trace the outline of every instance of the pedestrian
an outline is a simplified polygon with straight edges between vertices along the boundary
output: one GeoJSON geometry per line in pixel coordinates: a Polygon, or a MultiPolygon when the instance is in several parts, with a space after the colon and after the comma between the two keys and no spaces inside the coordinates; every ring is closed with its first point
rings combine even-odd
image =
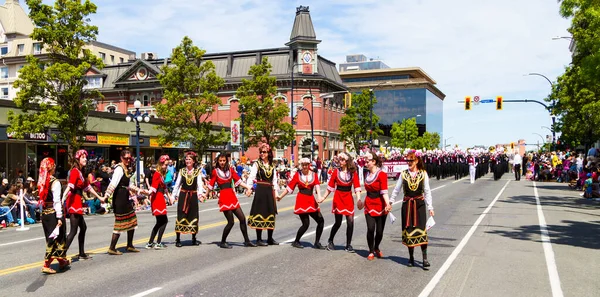
{"type": "Polygon", "coordinates": [[[260,158],[252,165],[248,181],[256,181],[256,188],[246,192],[249,197],[254,191],[254,197],[250,212],[248,219],[248,225],[252,228],[256,230],[257,240],[256,245],[260,246],[275,245],[279,245],[279,243],[273,239],[273,235],[275,227],[275,220],[277,213],[276,198],[275,191],[279,191],[278,180],[278,176],[273,161],[273,152],[268,144],[264,143],[259,146],[260,158]],[[262,231],[267,229],[268,237],[267,243],[262,240],[262,231]]]}
{"type": "Polygon", "coordinates": [[[518,153],[516,153],[513,158],[513,167],[515,175],[515,179],[516,181],[520,181],[521,173],[521,163],[523,162],[522,159],[521,155],[518,153]]]}
{"type": "Polygon", "coordinates": [[[79,245],[79,252],[78,257],[85,260],[91,258],[85,251],[84,246],[87,227],[84,217],[83,196],[83,191],[90,193],[102,201],[104,201],[91,186],[88,180],[84,178],[82,171],[86,167],[88,154],[87,151],[82,149],[77,151],[74,158],[74,163],[69,173],[68,186],[65,192],[66,198],[66,207],[70,222],[70,230],[66,242],[66,249],[68,250],[73,240],[79,229],[78,241],[79,245]]]}
{"type": "Polygon", "coordinates": [[[167,209],[165,195],[171,203],[173,199],[167,190],[164,178],[167,171],[167,165],[170,160],[168,155],[161,155],[156,165],[156,169],[153,174],[151,184],[149,189],[150,195],[152,213],[156,219],[156,223],[152,230],[146,249],[152,249],[161,250],[167,247],[162,242],[162,237],[168,222],[167,213],[167,209]],[[156,243],[154,242],[155,236],[158,236],[156,243]]]}
{"type": "Polygon", "coordinates": [[[45,237],[46,243],[44,262],[41,272],[48,274],[53,274],[57,273],[50,266],[55,259],[59,262],[59,269],[64,270],[72,263],[67,259],[66,236],[66,226],[63,215],[63,211],[61,201],[61,183],[53,176],[56,168],[53,158],[44,158],[40,165],[38,182],[39,200],[43,206],[42,215],[42,225],[45,237]]]}
{"type": "Polygon", "coordinates": [[[364,207],[365,218],[367,225],[367,240],[369,251],[368,260],[374,260],[375,257],[381,258],[383,255],[379,248],[383,235],[387,215],[392,209],[392,205],[390,204],[388,195],[387,174],[381,170],[382,162],[380,157],[370,152],[365,154],[367,163],[366,168],[370,171],[365,177],[364,183],[367,194],[364,201],[359,200],[357,206],[359,210],[364,207]]]}
{"type": "Polygon", "coordinates": [[[117,164],[114,170],[113,175],[105,196],[106,198],[113,194],[112,207],[115,218],[111,242],[108,250],[108,254],[113,255],[122,255],[122,253],[115,248],[121,233],[127,233],[127,242],[126,251],[135,253],[140,251],[133,246],[133,236],[138,224],[137,217],[133,205],[138,193],[144,192],[131,182],[131,176],[135,173],[135,169],[131,168],[132,158],[130,150],[122,150],[120,156],[121,162],[117,164]]]}
{"type": "Polygon", "coordinates": [[[299,162],[301,166],[301,170],[294,176],[286,188],[277,198],[278,202],[286,195],[293,192],[296,186],[298,186],[299,192],[296,197],[294,213],[299,215],[302,225],[298,230],[295,240],[291,247],[304,248],[300,242],[301,238],[307,230],[310,224],[310,216],[314,219],[317,224],[316,235],[314,246],[315,249],[326,249],[321,245],[320,240],[324,227],[324,219],[314,195],[315,188],[319,201],[322,201],[320,190],[318,174],[310,170],[310,159],[306,158],[301,158],[299,162]]]}
{"type": "Polygon", "coordinates": [[[235,187],[240,186],[250,191],[253,189],[242,181],[233,167],[229,165],[229,157],[224,153],[219,153],[216,163],[207,186],[211,192],[216,182],[220,190],[218,200],[219,208],[227,220],[227,224],[224,229],[222,235],[222,239],[219,245],[221,248],[230,249],[231,247],[227,242],[227,238],[234,225],[234,214],[240,222],[240,229],[244,238],[244,246],[249,247],[256,247],[256,245],[249,240],[246,223],[246,219],[234,190],[235,187]]]}
{"type": "Polygon", "coordinates": [[[410,259],[408,264],[409,268],[414,266],[414,247],[421,246],[423,257],[423,270],[429,270],[430,264],[427,259],[427,249],[428,239],[426,227],[427,216],[426,215],[426,208],[432,218],[434,214],[431,191],[429,183],[429,177],[427,173],[424,169],[424,165],[421,159],[417,157],[414,152],[409,152],[406,160],[409,164],[409,169],[403,171],[392,193],[391,201],[395,201],[397,196],[403,201],[401,210],[402,214],[401,218],[402,222],[402,244],[408,247],[410,259]]]}
{"type": "Polygon", "coordinates": [[[343,217],[345,216],[347,225],[346,236],[346,242],[345,251],[350,252],[354,252],[351,243],[353,234],[354,222],[354,200],[352,194],[353,187],[357,197],[360,200],[361,189],[357,170],[353,158],[343,152],[338,155],[338,161],[340,164],[340,168],[336,168],[332,173],[328,183],[326,194],[319,203],[321,203],[328,197],[331,192],[334,192],[332,207],[332,212],[335,217],[335,222],[332,227],[328,241],[327,250],[334,250],[335,248],[333,240],[337,232],[341,226],[343,217]]]}
{"type": "Polygon", "coordinates": [[[178,174],[172,195],[178,199],[177,210],[177,219],[175,227],[176,237],[176,247],[183,247],[180,238],[181,234],[192,234],[192,245],[195,246],[202,244],[196,237],[199,229],[199,208],[198,201],[204,202],[205,198],[201,170],[197,168],[198,162],[196,153],[192,151],[185,152],[185,168],[182,168],[178,174]]]}

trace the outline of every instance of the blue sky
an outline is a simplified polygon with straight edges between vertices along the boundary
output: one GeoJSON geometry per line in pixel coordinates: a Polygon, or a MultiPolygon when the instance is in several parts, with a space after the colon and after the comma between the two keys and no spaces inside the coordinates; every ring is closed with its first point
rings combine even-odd
{"type": "Polygon", "coordinates": [[[496,111],[493,104],[481,104],[466,112],[458,102],[467,95],[491,98],[501,95],[506,99],[527,99],[542,100],[550,92],[550,84],[541,77],[522,75],[531,72],[542,73],[554,81],[570,61],[569,40],[551,40],[556,36],[568,36],[569,21],[559,17],[557,1],[539,0],[508,0],[502,1],[480,0],[396,0],[386,1],[364,0],[297,1],[277,0],[101,0],[95,0],[99,12],[92,17],[92,23],[100,27],[98,40],[138,52],[157,52],[161,58],[166,57],[186,34],[199,46],[209,52],[220,52],[284,46],[289,39],[297,5],[309,6],[317,37],[323,41],[319,46],[319,54],[337,63],[345,62],[345,55],[359,53],[382,60],[391,67],[419,66],[437,81],[437,85],[447,96],[444,101],[444,135],[449,144],[467,147],[478,144],[489,145],[525,139],[527,143],[535,144],[544,140],[534,132],[544,136],[551,133],[541,126],[551,126],[551,119],[541,105],[530,103],[506,103],[503,111],[496,111]]]}

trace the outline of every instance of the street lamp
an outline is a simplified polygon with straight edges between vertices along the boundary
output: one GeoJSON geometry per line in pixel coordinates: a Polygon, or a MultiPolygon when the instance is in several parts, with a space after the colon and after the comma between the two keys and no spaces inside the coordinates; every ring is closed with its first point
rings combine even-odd
{"type": "Polygon", "coordinates": [[[574,37],[566,36],[556,36],[551,38],[553,39],[551,40],[558,40],[563,39],[572,40],[573,38],[574,37]]]}
{"type": "Polygon", "coordinates": [[[370,148],[372,151],[373,141],[373,128],[374,130],[373,123],[373,101],[374,89],[375,89],[380,86],[386,84],[391,83],[391,81],[387,81],[378,84],[374,87],[370,89],[370,148]]]}
{"type": "MultiPolygon", "coordinates": [[[[241,146],[242,156],[245,156],[244,143],[244,126],[245,112],[245,108],[242,104],[241,109],[241,115],[240,113],[241,121],[240,125],[241,133],[241,146]]],[[[292,149],[293,150],[293,147],[292,145],[292,149]]],[[[294,152],[292,151],[292,153],[294,152]]]]}
{"type": "MultiPolygon", "coordinates": [[[[293,127],[296,124],[294,120],[294,75],[295,71],[294,70],[296,66],[300,66],[302,64],[294,63],[291,67],[291,95],[291,108],[290,106],[291,114],[291,123],[293,127]]],[[[294,144],[296,136],[295,134],[291,146],[291,162],[293,165],[294,161],[294,144]]]]}
{"type": "Polygon", "coordinates": [[[313,159],[314,161],[314,126],[312,113],[307,109],[302,106],[298,107],[299,112],[300,111],[306,111],[308,114],[310,122],[311,130],[311,163],[313,159]]]}
{"type": "MultiPolygon", "coordinates": [[[[539,136],[542,140],[542,145],[546,144],[545,143],[545,140],[543,136],[537,133],[531,133],[536,135],[539,136]]],[[[538,151],[540,150],[539,143],[538,141],[538,151]]]]}
{"type": "MultiPolygon", "coordinates": [[[[405,136],[404,147],[406,150],[407,146],[407,124],[406,120],[412,118],[414,118],[412,117],[404,119],[404,128],[405,136]]],[[[414,117],[415,121],[416,124],[416,118],[422,116],[419,114],[414,117]]],[[[418,126],[417,127],[418,129],[418,126]]]]}
{"type": "Polygon", "coordinates": [[[138,188],[140,183],[140,169],[141,171],[140,164],[140,122],[144,121],[147,123],[151,120],[147,112],[144,113],[140,112],[141,103],[138,99],[134,103],[135,113],[128,112],[125,119],[128,122],[135,121],[136,127],[136,178],[138,188]]]}
{"type": "Polygon", "coordinates": [[[445,138],[444,141],[444,149],[449,145],[445,144],[447,143],[447,140],[449,140],[453,138],[454,137],[447,137],[449,138],[445,138]]]}
{"type": "MultiPolygon", "coordinates": [[[[554,109],[556,104],[556,100],[553,100],[551,107],[550,106],[549,111],[551,115],[552,123],[552,128],[554,129],[551,129],[552,135],[552,141],[553,151],[557,150],[556,149],[555,140],[556,142],[555,127],[555,120],[554,109]]],[[[551,90],[553,89],[554,85],[550,79],[544,75],[539,73],[529,73],[524,76],[539,76],[545,78],[551,86],[551,90]]],[[[564,39],[564,37],[556,37],[552,39],[564,39]]]]}

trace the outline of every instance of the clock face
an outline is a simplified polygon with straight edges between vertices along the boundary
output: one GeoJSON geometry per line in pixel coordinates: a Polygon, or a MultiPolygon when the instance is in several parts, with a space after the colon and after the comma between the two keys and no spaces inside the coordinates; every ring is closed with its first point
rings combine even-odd
{"type": "Polygon", "coordinates": [[[304,63],[308,63],[312,62],[312,56],[310,52],[305,52],[303,55],[303,61],[304,63]]]}

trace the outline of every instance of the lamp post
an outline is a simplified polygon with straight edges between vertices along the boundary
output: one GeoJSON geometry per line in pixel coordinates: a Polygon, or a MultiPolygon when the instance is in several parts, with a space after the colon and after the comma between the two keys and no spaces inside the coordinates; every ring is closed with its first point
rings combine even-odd
{"type": "MultiPolygon", "coordinates": [[[[291,91],[290,89],[291,95],[291,108],[290,106],[291,114],[291,123],[293,127],[296,124],[294,120],[294,76],[295,70],[294,72],[295,67],[301,65],[297,63],[294,63],[291,67],[291,91]]],[[[291,148],[291,163],[294,164],[294,150],[295,134],[294,136],[294,140],[292,141],[291,148]]]]}
{"type": "MultiPolygon", "coordinates": [[[[244,145],[244,126],[245,112],[245,108],[243,105],[241,108],[241,116],[240,114],[241,120],[240,126],[241,132],[241,146],[242,156],[246,155],[245,154],[244,145]]],[[[293,152],[293,145],[292,147],[292,154],[293,152]]]]}
{"type": "Polygon", "coordinates": [[[311,128],[311,163],[313,159],[314,161],[314,132],[313,117],[311,112],[307,109],[302,106],[298,107],[299,111],[306,111],[308,114],[310,122],[311,128]]]}
{"type": "MultiPolygon", "coordinates": [[[[413,117],[411,117],[404,120],[404,128],[405,136],[404,147],[406,150],[407,146],[407,121],[405,120],[412,118],[413,118],[413,117]]],[[[415,125],[416,123],[416,118],[422,116],[419,114],[415,116],[415,125]]],[[[418,126],[417,127],[418,129],[418,126]]]]}
{"type": "MultiPolygon", "coordinates": [[[[550,115],[551,113],[552,125],[552,130],[551,128],[552,136],[552,150],[556,151],[556,145],[555,124],[555,120],[554,109],[556,104],[556,100],[553,100],[552,103],[551,107],[549,109],[550,115]]],[[[551,91],[553,89],[554,85],[550,79],[544,75],[539,73],[529,73],[525,75],[528,76],[538,76],[542,77],[547,80],[551,87],[551,91]]],[[[552,39],[562,39],[566,37],[564,37],[556,37],[552,39]]]]}
{"type": "Polygon", "coordinates": [[[136,179],[137,185],[139,188],[140,182],[140,126],[140,122],[145,121],[147,124],[150,120],[148,113],[144,113],[140,112],[141,103],[138,99],[134,103],[135,113],[128,112],[125,120],[128,122],[135,121],[136,127],[136,179]]]}
{"type": "Polygon", "coordinates": [[[444,141],[444,150],[447,146],[447,140],[449,140],[453,138],[454,137],[447,137],[449,138],[445,138],[444,141]]]}

